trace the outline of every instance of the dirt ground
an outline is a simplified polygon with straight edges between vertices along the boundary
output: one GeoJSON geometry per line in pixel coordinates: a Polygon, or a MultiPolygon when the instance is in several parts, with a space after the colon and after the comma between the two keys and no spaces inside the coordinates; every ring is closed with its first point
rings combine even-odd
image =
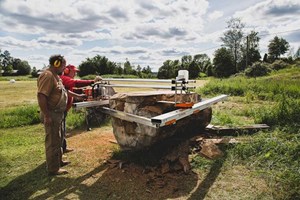
{"type": "Polygon", "coordinates": [[[91,192],[90,195],[94,196],[96,192],[104,199],[155,199],[176,198],[181,196],[185,196],[190,193],[190,186],[196,187],[198,178],[197,174],[190,171],[186,174],[181,167],[177,165],[177,170],[171,169],[166,169],[165,165],[159,162],[152,164],[147,161],[147,156],[151,155],[151,152],[145,152],[136,154],[136,152],[130,152],[126,154],[125,159],[115,159],[118,155],[113,156],[115,152],[120,153],[111,128],[102,128],[78,134],[74,133],[72,137],[68,138],[69,145],[76,150],[67,155],[68,160],[75,160],[79,163],[73,163],[66,168],[72,173],[72,170],[86,170],[88,175],[83,182],[91,192]],[[146,156],[144,164],[130,158],[141,155],[146,156]],[[88,168],[93,171],[88,172],[88,168]]]}
{"type": "MultiPolygon", "coordinates": [[[[65,184],[60,193],[55,198],[76,199],[184,199],[225,199],[252,199],[265,193],[267,189],[265,182],[252,176],[249,170],[244,168],[234,167],[228,172],[222,172],[224,162],[215,162],[210,169],[202,169],[197,171],[191,168],[185,171],[184,165],[186,160],[179,158],[187,156],[186,145],[186,140],[173,140],[170,142],[176,145],[167,146],[166,152],[162,152],[161,147],[150,149],[141,153],[130,152],[125,154],[120,151],[113,134],[111,126],[107,126],[100,128],[95,128],[90,131],[80,131],[72,132],[68,138],[68,146],[76,149],[65,157],[73,163],[65,167],[70,173],[63,176],[64,183],[62,183],[61,177],[54,177],[52,181],[57,181],[61,184],[65,184]]],[[[34,199],[44,199],[53,195],[39,191],[30,197],[34,199]]]]}

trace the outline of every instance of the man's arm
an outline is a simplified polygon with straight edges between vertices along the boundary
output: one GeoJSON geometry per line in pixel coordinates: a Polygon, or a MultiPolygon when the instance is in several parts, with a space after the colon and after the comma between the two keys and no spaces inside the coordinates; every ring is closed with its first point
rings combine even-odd
{"type": "Polygon", "coordinates": [[[83,87],[91,85],[94,83],[94,80],[86,80],[74,79],[70,77],[63,75],[59,77],[62,79],[63,85],[64,85],[67,90],[68,88],[68,90],[73,88],[74,87],[83,87]]]}
{"type": "Polygon", "coordinates": [[[50,125],[52,122],[52,120],[49,113],[47,102],[48,100],[47,101],[47,96],[44,94],[40,93],[39,92],[37,96],[38,100],[38,103],[40,108],[44,115],[44,124],[46,125],[50,125]]]}
{"type": "Polygon", "coordinates": [[[79,99],[81,101],[85,100],[87,98],[85,94],[78,94],[69,90],[67,90],[69,96],[71,96],[71,97],[79,99]]]}

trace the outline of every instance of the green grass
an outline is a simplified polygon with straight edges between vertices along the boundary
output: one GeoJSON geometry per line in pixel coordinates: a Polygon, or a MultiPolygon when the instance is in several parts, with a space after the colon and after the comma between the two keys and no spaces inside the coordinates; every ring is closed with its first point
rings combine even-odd
{"type": "Polygon", "coordinates": [[[277,129],[271,132],[260,132],[251,138],[251,142],[238,144],[235,148],[232,149],[230,153],[234,158],[234,164],[244,164],[255,170],[260,176],[266,179],[269,186],[273,191],[275,199],[300,199],[300,161],[299,157],[300,147],[300,131],[292,133],[286,133],[290,130],[282,129],[277,129]]]}
{"type": "MultiPolygon", "coordinates": [[[[198,155],[192,155],[191,164],[194,170],[198,172],[203,179],[198,189],[192,197],[199,199],[206,197],[214,199],[222,199],[223,195],[234,194],[229,198],[236,199],[300,199],[300,120],[300,69],[298,65],[278,71],[273,72],[268,76],[254,79],[240,76],[221,80],[217,79],[210,79],[209,83],[202,89],[196,90],[204,97],[220,94],[231,94],[228,101],[214,105],[212,123],[218,125],[227,125],[231,126],[246,125],[257,123],[265,123],[271,126],[270,130],[251,135],[239,135],[249,141],[233,145],[222,146],[225,156],[216,160],[208,160],[198,155]],[[210,192],[206,195],[201,188],[210,188],[210,192]],[[261,187],[266,187],[264,191],[261,187]]],[[[4,106],[0,110],[0,197],[7,195],[12,199],[27,199],[33,195],[43,197],[43,192],[48,193],[44,197],[64,197],[59,195],[65,190],[64,184],[70,188],[74,187],[70,181],[76,182],[78,188],[82,187],[82,180],[76,177],[72,179],[66,178],[51,180],[45,175],[44,152],[44,130],[42,125],[38,123],[37,104],[27,103],[24,100],[29,97],[35,99],[35,89],[31,89],[30,95],[24,94],[23,101],[17,102],[18,96],[25,89],[3,82],[0,86],[10,89],[14,91],[9,98],[14,104],[9,104],[3,101],[4,106]],[[24,188],[22,193],[13,192],[24,188]],[[38,191],[37,195],[32,191],[38,191]],[[3,188],[5,193],[1,193],[3,188]]],[[[67,130],[77,129],[85,124],[84,113],[70,111],[67,120],[67,130]]],[[[136,154],[131,154],[130,160],[134,162],[151,164],[151,157],[146,157],[136,154]]],[[[121,159],[128,158],[127,152],[122,152],[116,147],[108,150],[112,152],[113,159],[121,159]]],[[[86,170],[87,166],[77,167],[86,164],[74,154],[72,158],[76,164],[69,169],[73,170],[86,170]]],[[[77,190],[83,192],[87,188],[81,189],[77,190]]],[[[30,85],[35,88],[35,82],[30,85]]],[[[88,155],[84,154],[83,159],[88,155]]],[[[74,173],[79,176],[79,172],[74,173]]]]}
{"type": "MultiPolygon", "coordinates": [[[[204,87],[197,90],[202,96],[212,96],[218,94],[227,94],[231,95],[228,102],[223,106],[217,106],[217,111],[214,110],[212,123],[217,124],[234,126],[252,122],[256,123],[265,123],[271,126],[271,131],[261,132],[253,136],[248,137],[249,142],[241,143],[232,148],[228,152],[229,161],[232,166],[241,165],[248,166],[252,172],[265,179],[274,199],[300,199],[300,100],[300,70],[299,66],[295,66],[274,72],[272,72],[269,76],[257,78],[247,78],[240,76],[221,80],[219,79],[213,79],[204,87]]],[[[213,164],[200,159],[195,161],[199,169],[213,164]]]]}
{"type": "MultiPolygon", "coordinates": [[[[39,112],[39,109],[37,105],[29,105],[25,106],[22,106],[5,109],[0,110],[0,128],[10,128],[23,126],[36,124],[40,123],[39,115],[38,110],[39,112]]],[[[79,128],[85,125],[85,114],[82,112],[76,112],[72,110],[68,113],[67,120],[67,128],[68,130],[72,130],[78,128],[79,128]]]]}
{"type": "Polygon", "coordinates": [[[38,106],[36,105],[28,105],[26,106],[22,106],[14,108],[9,108],[4,110],[0,110],[0,119],[1,117],[0,124],[0,128],[8,128],[17,127],[21,126],[28,125],[36,124],[40,122],[38,112],[38,106]]]}
{"type": "MultiPolygon", "coordinates": [[[[31,170],[33,168],[42,163],[44,159],[44,130],[42,125],[36,125],[32,126],[27,126],[15,128],[0,129],[0,170],[0,188],[7,184],[9,180],[15,179],[18,175],[31,170]]],[[[38,179],[38,174],[36,178],[38,179]]]]}
{"type": "Polygon", "coordinates": [[[30,81],[37,80],[37,78],[32,78],[31,75],[28,75],[24,76],[0,76],[0,81],[11,81],[9,80],[14,79],[16,81],[30,81]]]}
{"type": "Polygon", "coordinates": [[[202,88],[200,88],[196,91],[205,96],[209,95],[213,95],[222,93],[227,94],[233,96],[242,96],[247,98],[248,100],[255,99],[274,101],[280,100],[283,90],[287,97],[296,99],[300,97],[299,76],[300,78],[300,67],[295,67],[293,68],[289,68],[282,71],[273,72],[270,76],[263,77],[257,78],[247,78],[239,76],[226,79],[211,79],[211,81],[202,88]]]}

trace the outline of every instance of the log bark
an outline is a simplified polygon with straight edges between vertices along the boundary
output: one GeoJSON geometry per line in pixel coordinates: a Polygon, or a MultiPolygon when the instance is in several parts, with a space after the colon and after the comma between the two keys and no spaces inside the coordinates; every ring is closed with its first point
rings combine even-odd
{"type": "MultiPolygon", "coordinates": [[[[155,143],[173,135],[178,133],[183,134],[191,130],[196,132],[206,127],[211,122],[211,108],[208,108],[200,112],[179,120],[175,124],[159,128],[155,128],[141,124],[127,121],[112,117],[113,132],[118,143],[122,149],[131,150],[140,150],[149,147],[155,143]]],[[[174,92],[170,91],[157,91],[153,92],[126,93],[128,94],[121,93],[116,94],[110,98],[110,108],[145,117],[150,118],[175,110],[174,104],[170,103],[164,103],[161,101],[174,101],[175,97],[174,92]]],[[[194,92],[189,94],[183,94],[180,100],[177,94],[178,101],[192,102],[196,103],[200,101],[200,96],[194,92]]]]}

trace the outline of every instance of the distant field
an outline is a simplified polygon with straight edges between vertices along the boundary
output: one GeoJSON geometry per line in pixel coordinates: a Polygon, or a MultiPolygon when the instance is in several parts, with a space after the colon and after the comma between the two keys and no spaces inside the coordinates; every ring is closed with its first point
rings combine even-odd
{"type": "Polygon", "coordinates": [[[37,90],[36,81],[16,81],[15,83],[11,83],[8,81],[0,81],[0,92],[1,90],[0,99],[0,109],[4,109],[10,107],[16,107],[21,105],[36,104],[37,102],[36,92],[37,90]]]}
{"type": "MultiPolygon", "coordinates": [[[[37,103],[36,93],[37,91],[36,80],[32,81],[28,80],[30,81],[16,81],[15,83],[11,83],[8,81],[0,81],[0,92],[1,90],[0,99],[0,109],[4,109],[10,107],[14,107],[22,105],[34,104],[37,103]]],[[[124,92],[145,91],[153,90],[155,89],[143,88],[115,88],[116,93],[117,92],[124,92]]],[[[197,80],[197,82],[193,85],[197,87],[201,87],[208,81],[204,80],[197,80]]],[[[153,85],[156,83],[133,83],[137,85],[144,84],[153,85]]],[[[118,82],[118,84],[134,84],[131,82],[118,82]]],[[[159,85],[166,85],[168,84],[163,84],[159,83],[159,85]]]]}

